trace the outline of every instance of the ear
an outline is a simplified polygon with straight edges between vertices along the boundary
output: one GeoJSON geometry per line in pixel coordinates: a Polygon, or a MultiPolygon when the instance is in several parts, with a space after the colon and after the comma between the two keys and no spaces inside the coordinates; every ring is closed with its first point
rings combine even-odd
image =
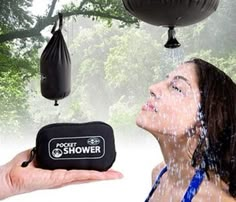
{"type": "Polygon", "coordinates": [[[188,155],[190,158],[191,159],[194,152],[197,147],[197,146],[199,142],[200,135],[201,129],[200,131],[201,126],[201,122],[199,121],[197,121],[195,125],[189,129],[188,128],[187,135],[187,149],[188,155]]]}
{"type": "Polygon", "coordinates": [[[197,147],[199,140],[199,135],[193,135],[195,136],[188,137],[187,142],[187,152],[190,159],[192,159],[192,156],[194,152],[197,147]]]}
{"type": "Polygon", "coordinates": [[[196,135],[197,136],[199,137],[201,132],[201,129],[202,125],[200,121],[197,121],[194,127],[196,135]]]}
{"type": "Polygon", "coordinates": [[[201,125],[200,121],[198,121],[193,125],[195,126],[191,126],[188,130],[187,128],[186,133],[187,137],[191,137],[197,135],[201,134],[200,133],[200,129],[201,125]]]}

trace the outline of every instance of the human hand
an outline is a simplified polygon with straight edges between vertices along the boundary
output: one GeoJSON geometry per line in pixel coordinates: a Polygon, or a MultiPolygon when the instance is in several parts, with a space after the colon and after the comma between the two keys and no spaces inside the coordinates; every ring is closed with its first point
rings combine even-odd
{"type": "Polygon", "coordinates": [[[2,199],[15,195],[35,191],[35,190],[46,189],[58,188],[67,185],[75,183],[85,183],[100,180],[104,180],[117,179],[122,178],[122,174],[116,171],[110,170],[103,172],[96,171],[92,170],[65,170],[61,169],[51,170],[47,170],[41,169],[36,167],[36,162],[32,161],[27,167],[21,167],[22,162],[29,157],[31,150],[27,150],[21,153],[20,153],[8,163],[0,167],[0,178],[1,186],[0,199],[2,199]]]}

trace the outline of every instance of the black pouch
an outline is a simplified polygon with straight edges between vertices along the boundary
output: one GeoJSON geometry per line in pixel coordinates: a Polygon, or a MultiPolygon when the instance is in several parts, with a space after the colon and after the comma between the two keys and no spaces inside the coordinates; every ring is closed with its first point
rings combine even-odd
{"type": "Polygon", "coordinates": [[[37,166],[44,169],[68,169],[66,170],[75,169],[81,169],[92,170],[105,171],[109,169],[114,162],[116,157],[115,144],[114,136],[112,127],[106,123],[100,122],[90,122],[81,124],[73,123],[59,123],[47,125],[40,129],[37,135],[36,142],[36,147],[32,150],[30,159],[22,163],[22,167],[26,167],[33,159],[36,154],[36,158],[37,166]]]}
{"type": "Polygon", "coordinates": [[[67,96],[68,96],[71,90],[71,61],[69,52],[65,41],[61,31],[63,23],[63,17],[61,13],[59,13],[59,29],[55,31],[57,24],[57,20],[53,27],[52,31],[51,31],[53,35],[43,52],[40,59],[41,87],[41,94],[46,98],[51,100],[55,100],[55,105],[58,105],[56,100],[62,99],[67,96]]]}

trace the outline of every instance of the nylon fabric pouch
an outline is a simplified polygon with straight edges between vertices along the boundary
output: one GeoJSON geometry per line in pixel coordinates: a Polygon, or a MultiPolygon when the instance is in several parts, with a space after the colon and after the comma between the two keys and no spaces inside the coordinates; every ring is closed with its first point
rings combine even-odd
{"type": "MultiPolygon", "coordinates": [[[[66,170],[75,169],[81,169],[92,170],[105,171],[109,169],[114,162],[116,157],[115,142],[114,137],[113,130],[111,126],[103,122],[88,122],[86,123],[59,123],[47,125],[40,129],[37,135],[36,142],[36,147],[32,151],[36,157],[37,166],[44,169],[68,169],[66,170]]],[[[22,166],[25,167],[23,164],[28,162],[23,162],[22,166]]]]}
{"type": "Polygon", "coordinates": [[[41,89],[41,94],[46,98],[51,100],[55,100],[55,106],[59,105],[57,101],[66,97],[70,94],[71,88],[71,60],[69,52],[65,41],[62,33],[63,19],[63,15],[59,12],[59,28],[60,29],[56,30],[57,24],[57,20],[55,23],[51,32],[53,35],[44,50],[40,58],[40,69],[41,79],[40,83],[41,89]]]}

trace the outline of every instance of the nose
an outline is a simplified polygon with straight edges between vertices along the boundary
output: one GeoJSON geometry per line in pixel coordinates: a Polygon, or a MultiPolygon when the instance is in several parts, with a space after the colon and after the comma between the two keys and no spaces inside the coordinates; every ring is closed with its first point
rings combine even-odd
{"type": "Polygon", "coordinates": [[[158,99],[160,99],[162,95],[162,93],[159,83],[155,84],[154,84],[149,87],[149,90],[151,98],[158,99]]]}

